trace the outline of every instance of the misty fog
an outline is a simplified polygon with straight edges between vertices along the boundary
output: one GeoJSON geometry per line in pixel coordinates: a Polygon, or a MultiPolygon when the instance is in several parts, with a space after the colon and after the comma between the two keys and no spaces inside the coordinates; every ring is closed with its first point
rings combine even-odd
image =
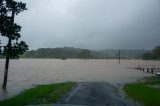
{"type": "Polygon", "coordinates": [[[22,39],[26,41],[30,48],[31,49],[35,49],[45,47],[43,48],[52,47],[61,47],[68,46],[81,48],[94,49],[107,49],[105,48],[112,49],[151,49],[156,46],[160,44],[160,13],[159,15],[160,7],[160,0],[21,0],[22,2],[26,2],[28,10],[24,12],[16,17],[16,22],[22,26],[22,39]]]}

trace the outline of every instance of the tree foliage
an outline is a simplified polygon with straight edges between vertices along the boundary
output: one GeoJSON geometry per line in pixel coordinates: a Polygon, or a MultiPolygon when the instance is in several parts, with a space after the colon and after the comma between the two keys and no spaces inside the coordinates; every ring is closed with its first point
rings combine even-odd
{"type": "Polygon", "coordinates": [[[156,46],[153,51],[153,53],[155,56],[156,57],[160,59],[160,46],[156,46]]]}
{"type": "Polygon", "coordinates": [[[160,46],[156,46],[152,51],[152,53],[147,53],[143,54],[143,59],[146,60],[160,60],[160,46]]]}
{"type": "Polygon", "coordinates": [[[21,26],[15,23],[14,22],[14,15],[17,15],[25,10],[27,10],[26,5],[26,4],[21,2],[17,2],[13,0],[1,0],[0,3],[0,35],[3,37],[7,37],[8,39],[8,44],[6,45],[0,46],[0,54],[5,55],[3,56],[14,57],[18,57],[18,56],[23,54],[27,49],[28,51],[28,47],[24,41],[18,41],[21,36],[20,32],[21,30],[21,26]]]}
{"type": "Polygon", "coordinates": [[[92,54],[91,54],[90,50],[85,49],[81,51],[79,55],[80,58],[84,59],[88,59],[92,58],[92,54]]]}

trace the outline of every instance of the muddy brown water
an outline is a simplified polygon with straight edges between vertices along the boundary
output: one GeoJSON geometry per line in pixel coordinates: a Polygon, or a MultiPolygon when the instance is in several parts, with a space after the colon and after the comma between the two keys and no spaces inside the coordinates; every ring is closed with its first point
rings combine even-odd
{"type": "MultiPolygon", "coordinates": [[[[132,69],[140,65],[156,65],[156,67],[160,67],[160,61],[154,61],[132,60],[121,60],[121,64],[118,63],[118,60],[103,60],[99,59],[95,60],[88,60],[70,59],[66,60],[54,59],[21,59],[19,60],[11,60],[10,63],[8,79],[7,90],[4,92],[1,88],[0,91],[0,100],[5,99],[14,95],[22,91],[27,88],[29,88],[35,86],[39,84],[44,84],[58,82],[74,81],[79,82],[107,82],[114,85],[119,84],[123,84],[132,82],[137,81],[137,80],[147,76],[151,76],[151,74],[142,72],[138,70],[132,69]]],[[[2,86],[3,77],[4,71],[5,60],[1,59],[0,60],[0,86],[2,86]]]]}

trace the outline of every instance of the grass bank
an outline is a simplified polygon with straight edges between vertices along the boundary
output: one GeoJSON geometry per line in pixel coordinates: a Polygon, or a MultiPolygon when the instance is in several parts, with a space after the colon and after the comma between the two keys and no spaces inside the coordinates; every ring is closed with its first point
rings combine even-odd
{"type": "Polygon", "coordinates": [[[76,83],[70,82],[66,82],[68,83],[60,83],[44,85],[39,85],[33,88],[26,90],[19,94],[9,99],[2,101],[0,101],[0,106],[22,106],[30,104],[42,104],[53,103],[58,100],[61,96],[67,92],[74,86],[75,86],[76,83]]]}
{"type": "Polygon", "coordinates": [[[130,84],[125,85],[124,87],[124,91],[131,97],[135,100],[140,102],[144,104],[146,106],[160,106],[160,80],[159,80],[155,77],[151,77],[149,78],[148,78],[142,81],[136,83],[130,84]]]}

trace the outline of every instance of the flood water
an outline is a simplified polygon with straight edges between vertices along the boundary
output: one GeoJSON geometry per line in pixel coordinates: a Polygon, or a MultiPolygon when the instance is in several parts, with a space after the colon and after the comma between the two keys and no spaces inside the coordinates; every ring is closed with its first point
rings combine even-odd
{"type": "MultiPolygon", "coordinates": [[[[1,88],[0,91],[0,99],[4,99],[14,95],[22,91],[27,88],[32,87],[38,84],[42,84],[58,82],[74,81],[79,82],[108,82],[112,84],[117,85],[136,81],[146,76],[151,76],[151,74],[142,72],[133,68],[137,67],[139,65],[156,65],[156,67],[160,67],[160,61],[154,61],[132,60],[122,60],[120,65],[117,60],[103,60],[99,59],[95,60],[88,60],[70,59],[66,60],[52,59],[21,59],[19,60],[11,60],[10,63],[7,88],[7,91],[4,92],[1,88]]],[[[0,86],[2,86],[3,77],[4,71],[5,60],[1,59],[0,60],[0,86]]]]}

